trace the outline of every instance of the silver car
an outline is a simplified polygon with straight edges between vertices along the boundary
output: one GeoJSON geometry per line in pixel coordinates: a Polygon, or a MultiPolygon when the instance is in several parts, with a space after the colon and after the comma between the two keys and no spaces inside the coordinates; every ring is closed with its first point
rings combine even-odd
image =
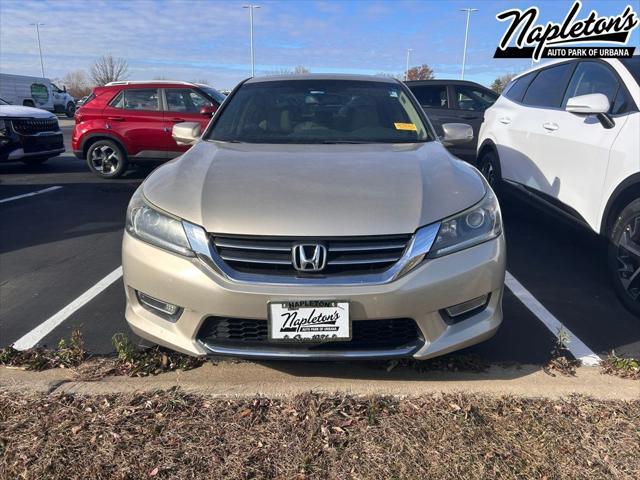
{"type": "Polygon", "coordinates": [[[305,75],[255,78],[242,82],[223,104],[202,135],[196,123],[177,124],[172,131],[177,142],[194,144],[185,154],[155,170],[135,193],[128,208],[123,244],[123,266],[127,300],[126,319],[135,333],[156,343],[192,355],[220,354],[265,359],[374,359],[408,357],[426,359],[471,345],[493,336],[501,323],[506,251],[499,205],[493,192],[476,169],[450,155],[443,146],[471,140],[472,128],[463,124],[444,124],[444,138],[438,138],[407,86],[393,79],[363,76],[305,75]]]}

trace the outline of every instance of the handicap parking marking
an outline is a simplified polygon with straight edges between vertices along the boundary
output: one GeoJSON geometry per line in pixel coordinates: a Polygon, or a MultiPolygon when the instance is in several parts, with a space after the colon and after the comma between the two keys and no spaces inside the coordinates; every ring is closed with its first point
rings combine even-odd
{"type": "Polygon", "coordinates": [[[26,350],[34,347],[47,335],[66,320],[70,316],[85,305],[111,285],[122,277],[122,266],[120,266],[59,311],[27,333],[15,342],[13,347],[18,350],[26,350]]]}
{"type": "Polygon", "coordinates": [[[53,186],[44,189],[32,192],[11,197],[0,199],[0,204],[5,203],[24,198],[30,197],[41,194],[47,193],[58,190],[64,188],[61,186],[53,186]]]}
{"type": "Polygon", "coordinates": [[[509,289],[557,338],[561,332],[565,332],[568,338],[566,347],[576,359],[581,361],[583,365],[590,366],[595,366],[601,363],[602,359],[574,334],[567,328],[550,312],[510,273],[506,271],[505,284],[509,289]]]}

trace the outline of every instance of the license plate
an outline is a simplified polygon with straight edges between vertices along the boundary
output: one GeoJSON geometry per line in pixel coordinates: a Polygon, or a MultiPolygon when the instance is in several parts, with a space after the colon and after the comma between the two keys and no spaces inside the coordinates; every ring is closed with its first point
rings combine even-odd
{"type": "Polygon", "coordinates": [[[349,303],[345,301],[287,301],[283,302],[269,302],[269,338],[274,341],[297,342],[307,342],[346,341],[351,340],[351,324],[349,314],[349,303]]]}

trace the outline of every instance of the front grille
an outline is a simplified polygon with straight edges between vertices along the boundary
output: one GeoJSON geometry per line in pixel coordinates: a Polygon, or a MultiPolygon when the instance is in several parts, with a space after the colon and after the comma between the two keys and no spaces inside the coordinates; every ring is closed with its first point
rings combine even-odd
{"type": "Polygon", "coordinates": [[[301,348],[318,351],[323,350],[375,350],[399,348],[422,340],[419,330],[414,320],[406,318],[383,320],[353,320],[352,325],[352,340],[348,341],[317,343],[288,343],[269,342],[268,335],[268,325],[266,320],[258,320],[218,317],[210,317],[205,320],[198,334],[198,339],[205,343],[218,346],[246,348],[279,345],[286,349],[295,348],[301,348]]]}
{"type": "Polygon", "coordinates": [[[28,119],[12,120],[13,128],[15,132],[24,135],[32,135],[43,132],[54,132],[59,131],[59,127],[58,120],[54,118],[50,119],[28,119]]]}
{"type": "Polygon", "coordinates": [[[247,273],[279,275],[301,275],[292,264],[292,247],[298,243],[319,243],[325,246],[327,250],[326,267],[318,273],[303,272],[305,276],[333,276],[378,273],[386,270],[400,259],[411,237],[410,234],[398,235],[355,237],[339,237],[324,239],[235,236],[212,236],[212,241],[217,253],[224,262],[236,271],[247,273]]]}

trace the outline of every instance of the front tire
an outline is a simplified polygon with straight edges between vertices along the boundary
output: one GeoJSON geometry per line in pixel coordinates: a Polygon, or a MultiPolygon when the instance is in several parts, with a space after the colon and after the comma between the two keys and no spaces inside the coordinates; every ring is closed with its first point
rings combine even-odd
{"type": "Polygon", "coordinates": [[[500,165],[497,155],[494,151],[488,150],[482,154],[478,161],[478,168],[493,190],[497,193],[500,191],[502,183],[502,177],[500,165]]]}
{"type": "Polygon", "coordinates": [[[107,179],[118,178],[126,171],[128,163],[126,154],[120,146],[113,141],[104,139],[97,141],[91,145],[87,153],[87,164],[92,172],[102,178],[107,179]]]}
{"type": "Polygon", "coordinates": [[[74,103],[73,102],[69,102],[66,107],[65,111],[65,115],[69,118],[73,118],[76,110],[76,107],[74,103]]]}
{"type": "Polygon", "coordinates": [[[618,213],[608,233],[608,269],[616,292],[624,306],[636,316],[640,316],[640,199],[634,199],[625,205],[618,213]]]}

